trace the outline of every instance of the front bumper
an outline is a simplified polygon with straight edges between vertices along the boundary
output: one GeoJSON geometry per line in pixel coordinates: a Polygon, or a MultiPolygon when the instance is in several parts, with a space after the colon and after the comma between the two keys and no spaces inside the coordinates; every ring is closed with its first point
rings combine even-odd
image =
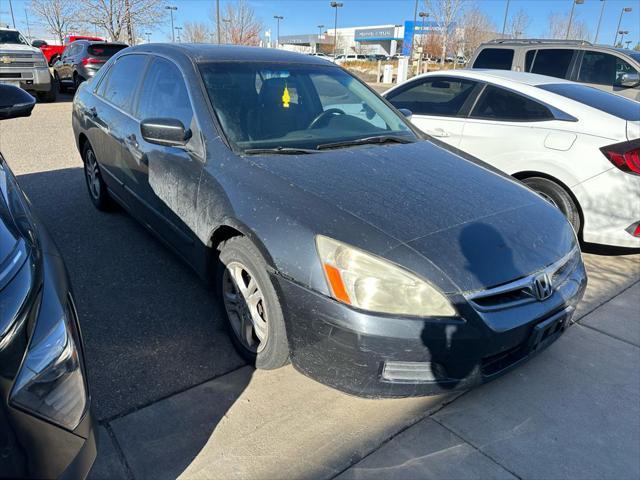
{"type": "Polygon", "coordinates": [[[580,262],[567,281],[547,300],[524,305],[507,312],[478,313],[461,296],[453,299],[461,318],[453,319],[424,319],[389,317],[358,311],[277,275],[272,276],[281,295],[290,346],[292,363],[297,370],[324,384],[353,395],[375,398],[431,395],[470,388],[495,378],[531,357],[556,339],[568,326],[576,305],[583,296],[587,281],[584,265],[580,262]],[[406,373],[417,367],[421,371],[413,379],[407,378],[406,373]],[[398,379],[390,379],[389,371],[404,370],[398,379]],[[425,380],[425,368],[430,375],[433,379],[425,380]]]}
{"type": "MultiPolygon", "coordinates": [[[[57,248],[45,229],[32,217],[39,241],[37,277],[35,299],[26,302],[16,322],[9,341],[5,343],[0,353],[0,431],[0,450],[4,456],[0,461],[0,477],[53,478],[83,479],[87,476],[97,454],[96,427],[90,409],[90,397],[88,393],[85,413],[73,431],[64,428],[15,404],[12,400],[13,386],[18,373],[23,367],[21,362],[38,326],[49,324],[58,320],[57,313],[73,299],[65,267],[57,248]],[[8,468],[5,473],[3,466],[8,468]]],[[[77,318],[73,318],[73,323],[77,331],[79,343],[78,347],[82,353],[82,343],[77,318]]],[[[21,268],[30,268],[29,261],[21,268]]]]}
{"type": "Polygon", "coordinates": [[[51,76],[48,67],[21,68],[11,67],[0,67],[0,76],[2,82],[6,82],[15,83],[25,90],[32,92],[48,92],[52,89],[51,76]]]}

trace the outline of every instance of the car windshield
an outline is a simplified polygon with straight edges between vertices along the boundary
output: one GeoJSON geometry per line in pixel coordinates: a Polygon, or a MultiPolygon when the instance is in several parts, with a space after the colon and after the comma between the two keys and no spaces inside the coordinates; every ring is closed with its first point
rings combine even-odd
{"type": "Polygon", "coordinates": [[[18,44],[27,45],[29,44],[26,40],[20,33],[16,31],[6,30],[0,30],[0,44],[18,44]]]}
{"type": "Polygon", "coordinates": [[[537,87],[566,97],[584,104],[588,106],[628,121],[636,121],[640,120],[640,108],[638,108],[638,103],[630,99],[611,93],[606,92],[595,88],[583,85],[570,83],[564,83],[560,84],[544,84],[537,87]]]}
{"type": "Polygon", "coordinates": [[[404,120],[382,100],[359,81],[340,68],[332,66],[317,65],[261,63],[217,62],[200,64],[200,71],[210,99],[222,127],[228,139],[238,149],[244,151],[260,149],[279,149],[290,152],[294,149],[309,149],[314,150],[335,144],[345,147],[347,142],[372,143],[382,143],[381,138],[408,143],[418,139],[404,120]]]}

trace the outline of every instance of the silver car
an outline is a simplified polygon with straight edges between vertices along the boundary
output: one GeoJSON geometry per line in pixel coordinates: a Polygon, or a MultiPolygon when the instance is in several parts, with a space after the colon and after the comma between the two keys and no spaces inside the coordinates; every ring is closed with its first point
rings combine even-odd
{"type": "Polygon", "coordinates": [[[640,52],[603,45],[595,45],[586,41],[535,39],[499,39],[480,45],[474,54],[470,63],[471,68],[515,70],[562,78],[582,83],[635,100],[640,102],[640,52]]]}

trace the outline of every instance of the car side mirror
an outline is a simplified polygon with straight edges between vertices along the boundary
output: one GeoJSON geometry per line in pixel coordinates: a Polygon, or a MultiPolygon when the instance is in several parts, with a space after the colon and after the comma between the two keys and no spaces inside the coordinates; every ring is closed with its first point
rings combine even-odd
{"type": "Polygon", "coordinates": [[[408,120],[411,121],[412,117],[412,111],[408,109],[404,108],[401,108],[397,110],[408,120]]]}
{"type": "Polygon", "coordinates": [[[634,87],[640,84],[640,75],[636,72],[631,73],[624,73],[620,78],[619,85],[623,87],[634,87]]]}
{"type": "Polygon", "coordinates": [[[32,46],[36,48],[40,48],[44,46],[47,46],[48,44],[46,41],[42,40],[33,40],[31,44],[32,46]]]}
{"type": "Polygon", "coordinates": [[[28,93],[20,88],[12,85],[4,84],[0,84],[0,119],[7,119],[30,116],[36,102],[36,99],[28,93]]]}
{"type": "Polygon", "coordinates": [[[173,118],[150,118],[142,121],[140,126],[142,138],[149,143],[165,146],[177,147],[186,145],[192,135],[191,129],[186,129],[181,121],[173,118]]]}

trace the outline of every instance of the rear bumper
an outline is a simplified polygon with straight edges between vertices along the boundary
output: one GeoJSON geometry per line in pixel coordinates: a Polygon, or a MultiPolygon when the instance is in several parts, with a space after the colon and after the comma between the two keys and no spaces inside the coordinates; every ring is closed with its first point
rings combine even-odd
{"type": "Polygon", "coordinates": [[[322,383],[347,393],[369,398],[420,396],[437,394],[470,388],[496,378],[530,358],[555,340],[568,326],[576,305],[583,296],[587,281],[584,268],[581,263],[571,277],[551,298],[526,310],[513,312],[513,328],[492,329],[466,302],[454,301],[462,318],[443,320],[430,320],[373,315],[355,310],[279,276],[273,276],[282,297],[292,362],[296,369],[322,383]],[[514,318],[520,314],[531,315],[530,319],[514,318]],[[413,371],[419,372],[412,379],[413,371]]]}
{"type": "Polygon", "coordinates": [[[612,168],[572,188],[575,195],[583,211],[584,222],[582,238],[586,242],[621,247],[640,248],[640,237],[634,237],[628,230],[631,225],[640,222],[640,176],[634,175],[612,168]]]}

